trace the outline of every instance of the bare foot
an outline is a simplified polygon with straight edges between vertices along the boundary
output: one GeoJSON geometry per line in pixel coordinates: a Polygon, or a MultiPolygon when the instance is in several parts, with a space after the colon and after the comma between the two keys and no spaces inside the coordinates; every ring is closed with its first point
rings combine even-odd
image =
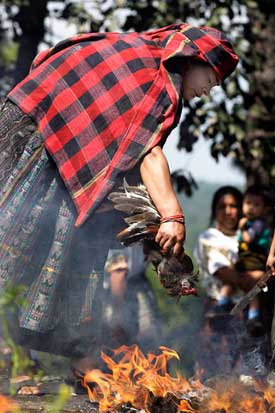
{"type": "Polygon", "coordinates": [[[17,392],[18,395],[40,395],[41,393],[38,385],[36,386],[24,386],[20,388],[17,392]]]}
{"type": "Polygon", "coordinates": [[[23,376],[17,376],[13,378],[10,379],[10,384],[16,389],[16,393],[19,395],[37,395],[41,394],[41,392],[39,388],[39,384],[35,384],[34,380],[29,376],[25,375],[21,375],[23,376]]]}

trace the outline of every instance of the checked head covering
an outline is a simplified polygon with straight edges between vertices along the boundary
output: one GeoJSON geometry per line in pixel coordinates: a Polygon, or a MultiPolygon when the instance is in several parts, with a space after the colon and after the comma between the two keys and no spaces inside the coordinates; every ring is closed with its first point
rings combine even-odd
{"type": "Polygon", "coordinates": [[[182,104],[182,72],[185,58],[193,58],[209,62],[222,80],[234,70],[238,60],[230,44],[219,31],[209,28],[196,28],[186,24],[176,24],[153,31],[142,33],[93,33],[76,36],[61,42],[51,49],[41,52],[34,61],[29,75],[10,92],[8,97],[24,111],[36,120],[47,149],[55,162],[78,211],[77,226],[82,224],[102,202],[117,182],[125,173],[133,168],[143,156],[155,146],[163,143],[180,118],[182,104]],[[182,60],[182,68],[174,67],[173,62],[180,66],[182,60]]]}
{"type": "Polygon", "coordinates": [[[198,53],[197,58],[210,64],[218,76],[222,81],[232,73],[236,66],[239,60],[237,56],[234,52],[231,44],[224,34],[219,30],[207,26],[199,28],[189,27],[184,33],[192,42],[197,47],[198,53]]]}

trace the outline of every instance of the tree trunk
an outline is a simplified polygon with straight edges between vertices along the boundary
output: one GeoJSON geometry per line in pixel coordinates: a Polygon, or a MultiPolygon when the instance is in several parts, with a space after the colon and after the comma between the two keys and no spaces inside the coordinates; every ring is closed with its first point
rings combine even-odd
{"type": "Polygon", "coordinates": [[[45,33],[44,20],[47,14],[47,6],[48,0],[29,0],[26,5],[21,5],[18,13],[15,18],[15,20],[19,25],[22,32],[19,36],[19,48],[14,75],[14,84],[16,84],[24,78],[28,73],[32,62],[38,51],[39,44],[43,38],[45,33]]]}

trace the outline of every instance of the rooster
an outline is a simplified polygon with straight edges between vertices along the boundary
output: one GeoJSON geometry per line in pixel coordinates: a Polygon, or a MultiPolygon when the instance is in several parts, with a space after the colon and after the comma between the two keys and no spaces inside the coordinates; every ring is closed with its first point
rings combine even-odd
{"type": "Polygon", "coordinates": [[[191,258],[183,251],[180,256],[176,256],[171,253],[165,254],[162,252],[160,246],[156,243],[154,239],[160,225],[160,219],[161,217],[147,191],[145,187],[141,185],[137,186],[131,186],[124,180],[123,187],[109,194],[108,198],[114,205],[115,209],[123,212],[128,215],[124,219],[128,226],[117,234],[117,238],[125,247],[137,242],[143,242],[145,256],[154,266],[159,279],[169,295],[180,297],[186,295],[197,295],[196,284],[198,280],[198,273],[194,272],[194,268],[191,258]]]}

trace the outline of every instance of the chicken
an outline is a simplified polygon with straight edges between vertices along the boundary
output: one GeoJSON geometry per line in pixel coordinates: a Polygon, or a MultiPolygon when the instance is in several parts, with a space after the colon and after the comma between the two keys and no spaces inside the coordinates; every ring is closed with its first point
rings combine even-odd
{"type": "Polygon", "coordinates": [[[123,188],[109,194],[108,198],[113,202],[114,208],[128,215],[124,219],[128,226],[117,234],[117,237],[125,247],[137,242],[143,242],[144,250],[147,260],[153,264],[161,284],[166,288],[168,294],[172,296],[197,295],[196,284],[198,280],[198,273],[194,272],[194,268],[191,258],[184,252],[179,256],[175,256],[171,253],[163,254],[160,247],[154,240],[160,224],[160,215],[156,208],[145,187],[141,185],[139,186],[131,186],[124,180],[123,188]]]}

